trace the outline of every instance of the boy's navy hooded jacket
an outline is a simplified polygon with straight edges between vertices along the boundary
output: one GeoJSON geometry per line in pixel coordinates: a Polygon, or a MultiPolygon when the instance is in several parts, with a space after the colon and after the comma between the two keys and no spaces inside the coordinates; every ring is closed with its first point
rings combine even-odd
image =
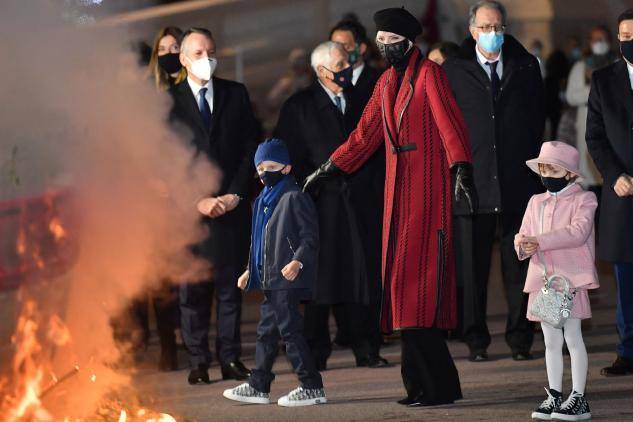
{"type": "MultiPolygon", "coordinates": [[[[288,181],[287,185],[278,202],[264,230],[264,259],[261,277],[261,287],[253,284],[253,276],[249,280],[246,290],[260,289],[264,290],[299,289],[313,289],[317,274],[318,238],[318,218],[315,206],[309,195],[301,191],[294,179],[288,181]],[[302,263],[303,267],[293,282],[284,278],[280,271],[294,259],[302,263]]],[[[249,259],[248,269],[251,275],[255,271],[253,259],[249,259]]]]}

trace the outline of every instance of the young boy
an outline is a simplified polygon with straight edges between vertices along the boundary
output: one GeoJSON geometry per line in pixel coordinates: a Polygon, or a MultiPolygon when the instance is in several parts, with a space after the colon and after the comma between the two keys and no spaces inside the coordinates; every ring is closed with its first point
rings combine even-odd
{"type": "Polygon", "coordinates": [[[277,354],[279,338],[285,342],[287,355],[302,385],[277,401],[278,405],[287,407],[302,406],[327,403],[322,382],[303,334],[303,318],[299,310],[300,301],[310,298],[313,285],[316,279],[316,268],[318,245],[318,230],[317,213],[311,198],[300,190],[290,173],[291,168],[288,150],[282,140],[270,139],[259,145],[255,155],[255,167],[265,187],[254,203],[250,256],[248,268],[238,279],[238,288],[248,290],[261,289],[265,297],[261,307],[261,317],[257,331],[256,354],[256,366],[248,382],[232,389],[225,390],[223,394],[226,398],[246,403],[269,404],[270,386],[275,377],[271,371],[277,354]]]}

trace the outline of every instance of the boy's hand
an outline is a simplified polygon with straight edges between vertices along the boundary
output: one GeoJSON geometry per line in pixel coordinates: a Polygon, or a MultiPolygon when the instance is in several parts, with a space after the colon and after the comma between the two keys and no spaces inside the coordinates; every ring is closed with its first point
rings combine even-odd
{"type": "Polygon", "coordinates": [[[222,215],[226,212],[226,206],[224,202],[219,198],[211,197],[200,200],[197,204],[198,211],[204,215],[212,218],[216,218],[222,215]]]}
{"type": "Polygon", "coordinates": [[[239,289],[244,290],[247,285],[249,277],[249,272],[247,269],[238,279],[237,286],[239,289]]]}
{"type": "Polygon", "coordinates": [[[290,281],[294,281],[298,275],[301,269],[301,264],[298,260],[293,260],[283,268],[281,272],[284,277],[285,278],[290,281]]]}

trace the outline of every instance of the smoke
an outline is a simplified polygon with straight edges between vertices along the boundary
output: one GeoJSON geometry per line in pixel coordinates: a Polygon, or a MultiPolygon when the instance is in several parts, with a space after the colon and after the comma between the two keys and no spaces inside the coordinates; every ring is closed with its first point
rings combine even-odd
{"type": "Polygon", "coordinates": [[[63,18],[69,14],[62,1],[36,1],[10,0],[3,2],[0,24],[0,52],[2,67],[0,90],[3,106],[0,115],[0,198],[5,199],[40,195],[45,192],[68,188],[73,194],[75,214],[79,217],[77,239],[79,250],[77,260],[70,273],[42,285],[37,298],[46,312],[60,315],[68,327],[72,340],[52,354],[54,369],[58,375],[79,365],[80,371],[66,387],[63,399],[54,399],[57,412],[77,418],[93,410],[98,400],[115,385],[124,382],[126,378],[108,368],[119,354],[112,339],[110,320],[140,291],[163,277],[179,280],[194,279],[209,270],[187,253],[187,246],[203,237],[195,204],[196,200],[217,191],[220,175],[209,163],[196,156],[188,143],[188,134],[173,132],[166,123],[171,102],[167,94],[156,92],[129,48],[131,38],[119,28],[106,29],[78,25],[63,18]]]}

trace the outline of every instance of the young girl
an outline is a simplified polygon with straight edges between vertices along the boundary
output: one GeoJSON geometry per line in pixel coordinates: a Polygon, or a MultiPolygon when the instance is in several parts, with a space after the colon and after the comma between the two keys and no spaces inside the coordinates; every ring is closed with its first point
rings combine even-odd
{"type": "Polygon", "coordinates": [[[543,265],[547,268],[547,275],[558,274],[568,279],[574,296],[571,316],[561,330],[541,321],[546,349],[546,365],[549,387],[546,391],[548,396],[532,414],[533,419],[548,420],[552,419],[573,421],[591,418],[589,406],[584,396],[588,364],[587,354],[582,337],[581,320],[592,317],[587,290],[599,287],[596,269],[594,263],[594,216],[598,201],[593,193],[584,191],[578,183],[581,179],[579,169],[579,153],[575,148],[562,142],[553,141],[543,144],[538,158],[527,161],[528,168],[539,174],[547,192],[533,196],[530,200],[519,232],[515,237],[515,247],[520,260],[530,258],[529,267],[524,292],[529,293],[527,318],[533,321],[540,321],[528,311],[543,286],[543,265]],[[573,389],[566,401],[562,401],[563,358],[562,353],[563,340],[567,345],[571,359],[573,389]]]}

